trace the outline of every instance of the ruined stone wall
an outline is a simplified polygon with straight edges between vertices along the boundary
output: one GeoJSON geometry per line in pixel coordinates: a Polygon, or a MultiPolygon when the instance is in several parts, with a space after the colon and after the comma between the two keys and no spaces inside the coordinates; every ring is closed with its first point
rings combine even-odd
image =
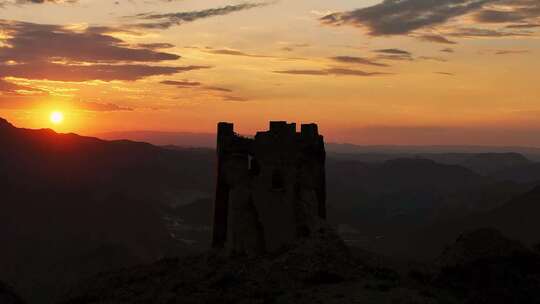
{"type": "Polygon", "coordinates": [[[214,215],[214,235],[213,246],[219,248],[226,248],[230,251],[252,254],[275,251],[294,242],[299,238],[306,237],[319,226],[326,216],[325,167],[325,154],[323,137],[319,135],[316,124],[302,125],[301,132],[296,132],[296,125],[283,122],[270,122],[270,131],[258,132],[253,140],[236,135],[232,124],[222,123],[218,124],[218,141],[217,145],[218,163],[218,179],[214,215]]]}

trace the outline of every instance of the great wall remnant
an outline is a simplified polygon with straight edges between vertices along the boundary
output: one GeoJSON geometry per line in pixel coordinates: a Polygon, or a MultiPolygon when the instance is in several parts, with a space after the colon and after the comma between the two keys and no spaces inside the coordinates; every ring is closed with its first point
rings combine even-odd
{"type": "Polygon", "coordinates": [[[236,253],[257,254],[276,251],[295,242],[299,239],[307,237],[322,226],[326,215],[325,152],[323,136],[319,135],[317,124],[302,124],[300,133],[296,131],[296,124],[272,120],[269,131],[258,132],[253,139],[240,136],[234,132],[234,124],[222,122],[218,124],[217,146],[218,164],[218,172],[216,196],[214,210],[213,248],[225,248],[230,252],[236,253]]]}

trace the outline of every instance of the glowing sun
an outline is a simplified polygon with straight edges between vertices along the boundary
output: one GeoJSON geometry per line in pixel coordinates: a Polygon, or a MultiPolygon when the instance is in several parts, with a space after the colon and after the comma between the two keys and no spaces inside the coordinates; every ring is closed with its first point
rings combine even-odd
{"type": "Polygon", "coordinates": [[[63,122],[64,118],[64,116],[62,112],[56,111],[52,111],[49,118],[51,122],[51,123],[55,124],[59,124],[63,122]]]}

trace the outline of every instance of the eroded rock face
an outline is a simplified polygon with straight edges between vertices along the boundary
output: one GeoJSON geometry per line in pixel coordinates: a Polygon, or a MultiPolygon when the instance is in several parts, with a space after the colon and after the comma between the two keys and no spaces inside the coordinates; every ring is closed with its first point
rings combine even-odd
{"type": "Polygon", "coordinates": [[[258,132],[253,140],[236,135],[232,124],[222,123],[218,124],[218,180],[214,219],[214,233],[213,246],[219,248],[225,248],[235,253],[260,254],[266,252],[274,252],[293,243],[299,239],[308,237],[313,233],[323,227],[326,214],[325,170],[325,153],[323,137],[319,134],[315,124],[302,125],[301,132],[296,132],[296,125],[283,122],[270,122],[270,131],[258,132]]]}

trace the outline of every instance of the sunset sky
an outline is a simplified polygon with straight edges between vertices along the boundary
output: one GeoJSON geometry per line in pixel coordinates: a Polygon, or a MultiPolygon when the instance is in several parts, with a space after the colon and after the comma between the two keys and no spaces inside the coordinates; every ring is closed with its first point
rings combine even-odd
{"type": "Polygon", "coordinates": [[[540,146],[540,0],[278,0],[274,1],[190,0],[0,0],[0,115],[20,127],[54,129],[60,132],[93,134],[110,131],[140,130],[214,132],[217,121],[234,121],[238,132],[248,134],[267,127],[268,120],[317,122],[328,141],[364,144],[454,144],[540,146]],[[49,118],[54,111],[63,113],[63,121],[54,125],[49,118]]]}

